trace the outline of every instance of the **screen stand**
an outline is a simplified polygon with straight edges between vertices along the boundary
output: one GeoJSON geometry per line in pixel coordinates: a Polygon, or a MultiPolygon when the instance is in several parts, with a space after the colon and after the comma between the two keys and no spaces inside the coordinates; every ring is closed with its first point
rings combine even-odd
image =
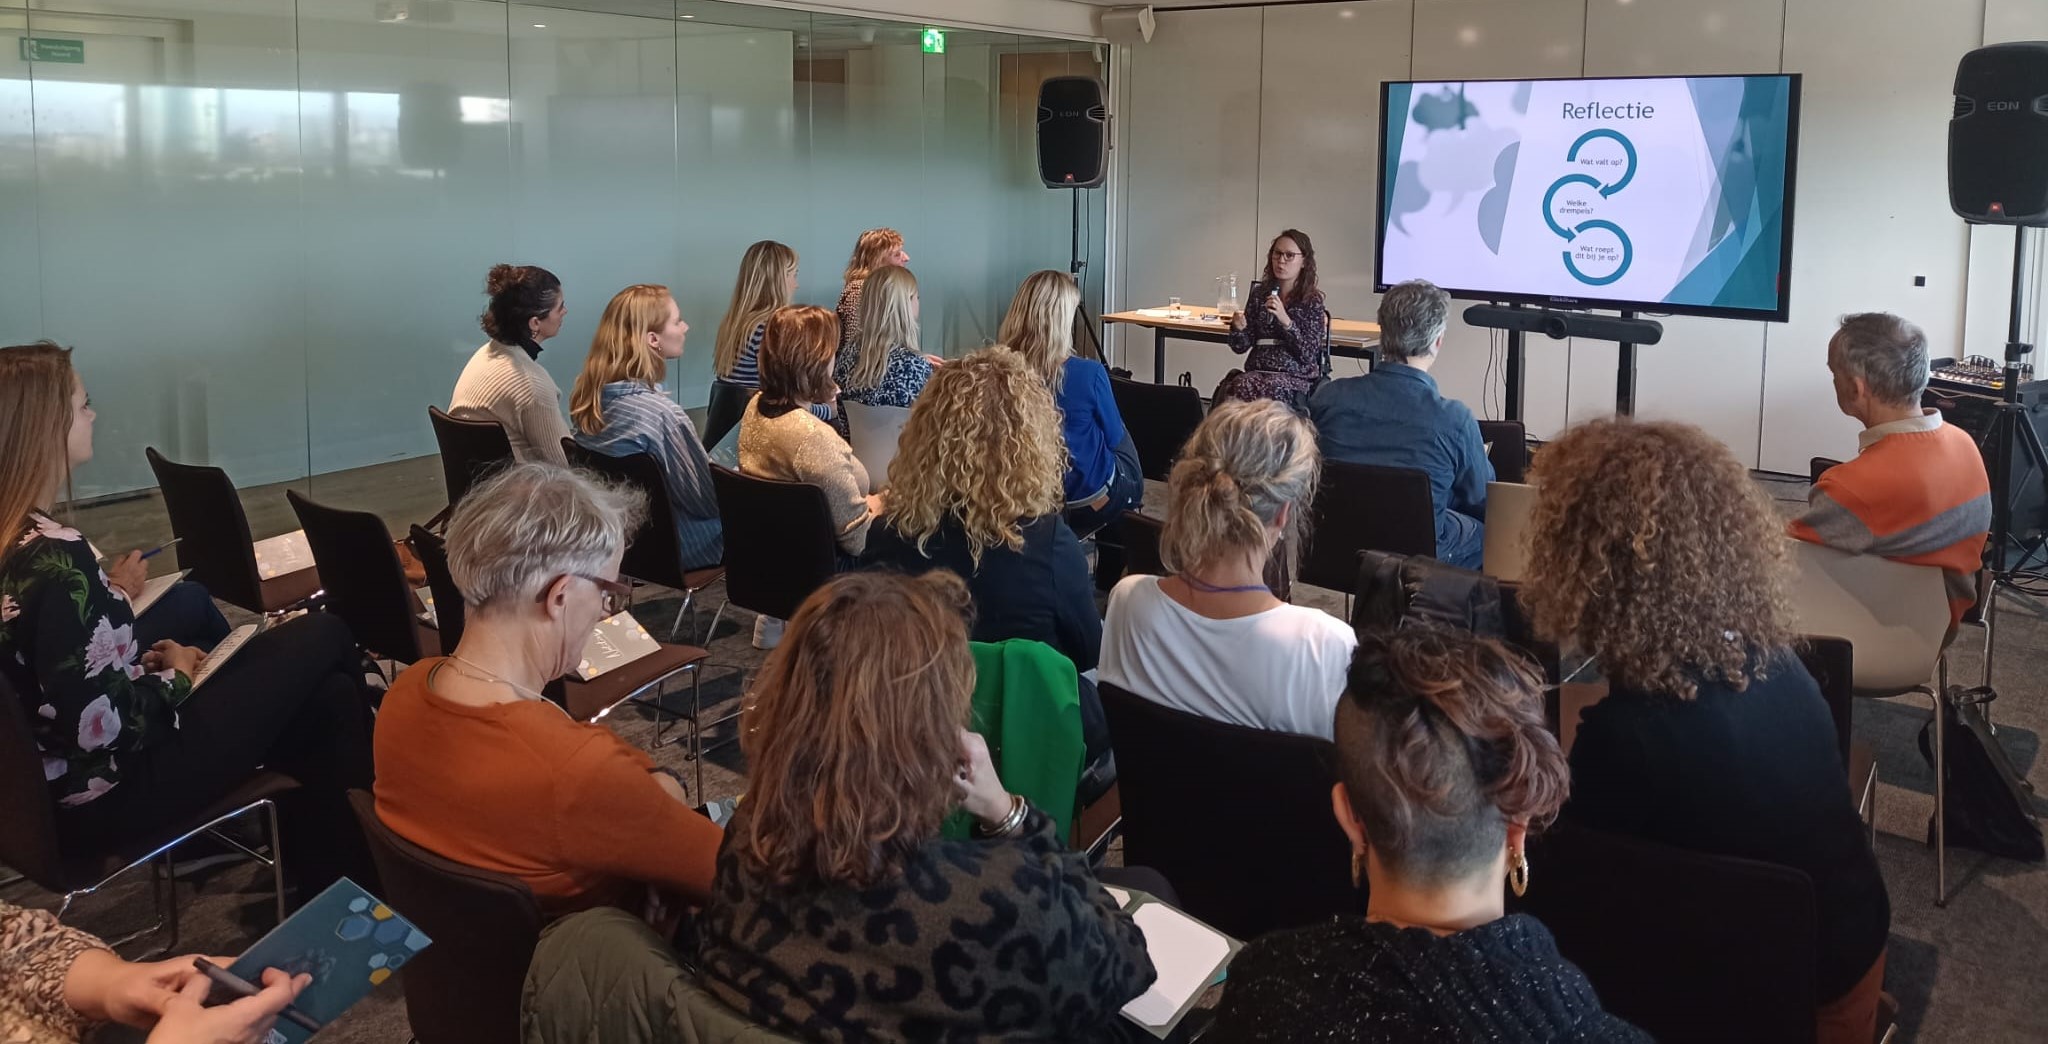
{"type": "Polygon", "coordinates": [[[1537,332],[1558,340],[1570,337],[1614,341],[1620,346],[1617,374],[1617,413],[1624,416],[1633,414],[1636,384],[1636,347],[1660,343],[1663,328],[1657,321],[1639,318],[1633,311],[1614,316],[1572,311],[1556,311],[1532,306],[1500,303],[1483,303],[1468,307],[1463,316],[1469,326],[1507,331],[1508,355],[1506,370],[1506,420],[1524,420],[1525,358],[1524,334],[1537,332]]]}

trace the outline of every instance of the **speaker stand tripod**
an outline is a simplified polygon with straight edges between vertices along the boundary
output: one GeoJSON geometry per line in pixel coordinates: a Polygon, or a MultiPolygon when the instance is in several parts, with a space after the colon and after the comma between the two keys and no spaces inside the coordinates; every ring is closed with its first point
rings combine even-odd
{"type": "Polygon", "coordinates": [[[2001,588],[2027,594],[2017,581],[2048,537],[2037,536],[2028,541],[2017,534],[2012,512],[2016,481],[2015,442],[2034,468],[2035,480],[2048,484],[2048,452],[2021,402],[2022,365],[2035,346],[2025,342],[2025,301],[2032,274],[2027,251],[2034,228],[2019,225],[2015,230],[2011,296],[2000,399],[1993,415],[1989,438],[1994,449],[1990,478],[1993,512],[1986,561],[1991,578],[1982,615],[1985,632],[1982,681],[1985,692],[1991,691],[1995,644],[1995,619],[2001,588]]]}
{"type": "Polygon", "coordinates": [[[1070,187],[1069,191],[1071,204],[1071,226],[1070,273],[1083,292],[1076,313],[1077,324],[1085,332],[1094,352],[1093,358],[1108,365],[1094,319],[1089,315],[1085,298],[1085,284],[1083,277],[1086,263],[1080,231],[1081,204],[1079,187],[1070,187]]]}

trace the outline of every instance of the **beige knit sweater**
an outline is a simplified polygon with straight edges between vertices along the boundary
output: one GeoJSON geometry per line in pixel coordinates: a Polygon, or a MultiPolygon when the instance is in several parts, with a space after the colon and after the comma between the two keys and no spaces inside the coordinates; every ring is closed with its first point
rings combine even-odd
{"type": "Polygon", "coordinates": [[[567,464],[560,440],[571,435],[562,414],[561,393],[549,372],[521,348],[490,341],[478,349],[463,370],[455,386],[449,412],[457,418],[495,421],[505,428],[516,459],[521,462],[538,461],[567,464]]]}
{"type": "Polygon", "coordinates": [[[804,409],[791,410],[775,417],[763,417],[758,411],[759,395],[750,399],[739,425],[738,458],[741,473],[779,480],[809,483],[821,487],[831,511],[841,550],[851,555],[861,554],[872,518],[866,497],[869,475],[848,444],[831,426],[804,409]]]}

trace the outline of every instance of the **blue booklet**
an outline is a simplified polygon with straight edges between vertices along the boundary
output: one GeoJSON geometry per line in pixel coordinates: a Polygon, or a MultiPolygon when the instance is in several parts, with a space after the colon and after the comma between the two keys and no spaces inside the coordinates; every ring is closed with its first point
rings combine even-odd
{"type": "MultiPolygon", "coordinates": [[[[264,969],[274,967],[292,975],[309,974],[313,979],[291,1006],[320,1027],[342,1014],[426,948],[432,941],[411,923],[345,876],[307,903],[240,956],[228,971],[250,983],[260,985],[264,969]]],[[[265,1044],[303,1044],[315,1031],[290,1018],[280,1018],[265,1044]]]]}

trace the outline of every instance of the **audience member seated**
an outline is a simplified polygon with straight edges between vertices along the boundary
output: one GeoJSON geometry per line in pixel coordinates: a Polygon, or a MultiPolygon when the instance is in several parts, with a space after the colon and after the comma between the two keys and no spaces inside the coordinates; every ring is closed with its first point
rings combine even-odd
{"type": "Polygon", "coordinates": [[[1395,285],[1383,296],[1378,312],[1381,360],[1368,374],[1331,381],[1316,392],[1309,407],[1325,459],[1419,469],[1429,475],[1436,520],[1437,559],[1453,566],[1477,570],[1482,559],[1486,488],[1495,475],[1476,421],[1466,404],[1443,397],[1429,372],[1438,359],[1449,311],[1449,296],[1427,281],[1413,280],[1395,285]]]}
{"type": "Polygon", "coordinates": [[[1299,230],[1287,229],[1271,243],[1262,277],[1253,283],[1240,310],[1230,317],[1229,346],[1234,353],[1247,354],[1245,369],[1227,377],[1214,394],[1215,401],[1274,399],[1306,414],[1311,392],[1329,372],[1329,314],[1318,284],[1314,249],[1308,237],[1299,230]]]}
{"type": "Polygon", "coordinates": [[[215,1007],[203,1007],[211,985],[189,955],[159,962],[126,962],[99,938],[61,924],[51,913],[0,902],[0,1038],[11,1044],[75,1044],[101,1023],[117,1023],[149,1032],[147,1044],[261,1044],[280,1013],[311,980],[308,975],[293,977],[273,968],[265,971],[261,993],[215,1007]]]}
{"type": "Polygon", "coordinates": [[[1074,356],[1071,334],[1082,294],[1072,275],[1047,269],[1028,276],[1018,290],[999,329],[998,342],[1021,354],[1051,389],[1062,416],[1062,432],[1070,462],[1063,483],[1069,524],[1083,536],[1092,534],[1143,501],[1144,480],[1134,443],[1123,423],[1103,364],[1074,356]]]}
{"type": "MultiPolygon", "coordinates": [[[[867,553],[874,563],[912,573],[945,568],[967,580],[975,608],[971,637],[984,643],[1023,638],[1044,642],[1072,660],[1078,673],[1096,669],[1102,634],[1090,568],[1079,542],[1060,514],[1063,459],[1057,414],[1045,385],[1014,352],[986,348],[938,370],[905,426],[891,476],[886,513],[871,533],[867,553]]],[[[1108,747],[1107,727],[1093,682],[1080,680],[1084,733],[1091,755],[1108,747]]],[[[871,282],[868,301],[879,287],[871,282]]]]}
{"type": "Polygon", "coordinates": [[[1338,775],[1331,797],[1334,816],[1353,845],[1353,875],[1369,883],[1366,914],[1267,935],[1253,942],[1235,958],[1212,1038],[1225,1043],[1321,1039],[1398,1044],[1414,1041],[1644,1042],[1651,1037],[1603,1011],[1590,983],[1558,950],[1542,923],[1523,913],[1504,917],[1504,882],[1520,894],[1531,884],[1524,837],[1550,823],[1570,785],[1565,761],[1543,720],[1541,681],[1519,655],[1492,641],[1428,627],[1370,634],[1361,639],[1334,717],[1338,775]]]}
{"type": "Polygon", "coordinates": [[[603,726],[577,722],[540,692],[549,682],[574,670],[595,623],[624,609],[631,591],[616,579],[625,542],[645,510],[638,491],[608,488],[576,472],[546,465],[520,465],[502,471],[461,500],[447,528],[449,570],[464,596],[466,627],[451,655],[419,662],[398,677],[383,700],[377,742],[376,812],[387,826],[408,840],[455,862],[516,877],[530,886],[548,916],[602,904],[639,911],[652,890],[700,903],[709,893],[721,830],[688,804],[680,780],[603,726]]]}
{"type": "Polygon", "coordinates": [[[1170,475],[1168,511],[1159,547],[1168,576],[1131,575],[1118,582],[1108,598],[1100,667],[1100,679],[1150,700],[1220,722],[1327,738],[1356,640],[1352,627],[1322,610],[1289,604],[1274,596],[1264,580],[1268,560],[1279,547],[1290,553],[1301,546],[1302,523],[1313,499],[1320,462],[1310,424],[1277,401],[1227,402],[1212,411],[1189,439],[1170,475]]]}
{"type": "Polygon", "coordinates": [[[975,671],[966,641],[967,592],[958,577],[936,570],[916,579],[879,571],[840,575],[810,597],[791,621],[786,639],[762,667],[741,731],[750,784],[730,826],[712,897],[699,919],[699,968],[711,993],[759,1023],[810,1040],[1124,1040],[1119,1010],[1156,977],[1142,933],[1091,874],[1085,854],[1069,850],[1048,815],[1004,790],[982,738],[966,731],[975,671]],[[957,806],[979,823],[973,840],[943,840],[940,822],[957,806]]]}
{"type": "Polygon", "coordinates": [[[669,362],[681,358],[688,327],[667,287],[642,284],[622,289],[607,305],[571,397],[571,413],[580,445],[610,456],[650,453],[661,469],[666,497],[675,517],[677,537],[685,568],[702,568],[717,564],[723,555],[719,509],[712,485],[709,458],[687,413],[660,388],[669,362]]]}
{"type": "Polygon", "coordinates": [[[1848,790],[1829,707],[1795,653],[1782,589],[1786,543],[1770,501],[1732,454],[1703,430],[1684,424],[1598,421],[1569,429],[1537,455],[1534,474],[1541,491],[1530,520],[1529,562],[1520,597],[1539,635],[1590,655],[1609,682],[1609,695],[1582,712],[1570,757],[1573,781],[1566,817],[1598,829],[1702,851],[1794,867],[1812,877],[1818,910],[1819,1041],[1865,1044],[1872,1040],[1890,918],[1886,889],[1848,790]]]}
{"type": "Polygon", "coordinates": [[[713,368],[718,379],[756,389],[759,385],[758,356],[769,316],[777,309],[790,305],[798,285],[798,255],[791,247],[766,239],[752,244],[744,255],[730,302],[715,337],[713,368]]]}
{"type": "Polygon", "coordinates": [[[1847,315],[1829,342],[1828,361],[1840,410],[1862,424],[1858,457],[1830,468],[1811,487],[1809,509],[1789,526],[1793,537],[1854,553],[1877,555],[1912,564],[1941,566],[1946,577],[1953,620],[1958,621],[1976,600],[1976,581],[1992,516],[1990,487],[1981,452],[1969,434],[1944,422],[1938,410],[1921,406],[1929,370],[1927,339],[1917,326],[1887,312],[1847,315]]]}
{"type": "Polygon", "coordinates": [[[865,231],[858,237],[843,275],[844,285],[836,306],[840,340],[836,348],[835,362],[855,354],[861,341],[862,314],[860,304],[865,282],[871,272],[886,265],[907,268],[911,257],[905,249],[903,236],[893,228],[878,228],[865,231]]]}
{"type": "Polygon", "coordinates": [[[280,798],[287,868],[305,900],[343,873],[371,882],[368,852],[345,798],[347,789],[370,785],[370,720],[361,660],[347,626],[336,617],[315,613],[272,628],[248,642],[195,693],[194,679],[208,653],[167,639],[142,646],[128,597],[112,586],[83,535],[53,518],[73,469],[92,457],[95,414],[67,349],[46,343],[0,349],[0,534],[0,672],[23,703],[58,811],[57,828],[65,842],[98,851],[195,816],[264,767],[298,779],[302,788],[280,798]]]}
{"type": "Polygon", "coordinates": [[[485,284],[490,301],[479,322],[491,340],[477,350],[459,376],[451,400],[449,414],[460,419],[495,421],[505,428],[517,461],[565,462],[560,440],[571,435],[562,418],[561,394],[551,374],[537,362],[542,342],[559,334],[567,308],[560,280],[543,267],[500,264],[491,268],[485,284]]]}
{"type": "Polygon", "coordinates": [[[916,278],[905,268],[887,264],[874,270],[866,279],[860,305],[861,334],[853,352],[839,355],[834,374],[843,400],[874,406],[907,408],[912,405],[933,373],[933,362],[919,351],[919,302],[916,278]]]}

